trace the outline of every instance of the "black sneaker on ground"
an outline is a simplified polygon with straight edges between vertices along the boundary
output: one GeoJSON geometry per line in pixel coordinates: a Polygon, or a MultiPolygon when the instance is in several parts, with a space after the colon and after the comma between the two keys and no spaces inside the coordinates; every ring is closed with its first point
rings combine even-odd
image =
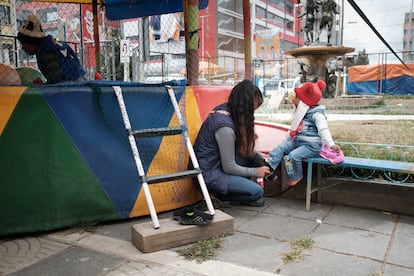
{"type": "Polygon", "coordinates": [[[191,206],[186,206],[179,209],[173,212],[173,219],[177,221],[179,221],[180,217],[184,216],[186,212],[192,212],[193,208],[193,206],[189,205],[191,206]]]}
{"type": "Polygon", "coordinates": [[[210,223],[213,220],[214,216],[210,214],[205,213],[202,211],[198,209],[193,206],[187,206],[173,212],[173,219],[179,221],[181,225],[182,224],[189,225],[202,225],[210,223]]]}

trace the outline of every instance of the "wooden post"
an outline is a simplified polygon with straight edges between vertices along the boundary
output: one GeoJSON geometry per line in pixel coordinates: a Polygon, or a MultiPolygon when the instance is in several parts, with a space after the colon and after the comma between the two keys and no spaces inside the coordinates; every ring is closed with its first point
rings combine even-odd
{"type": "Polygon", "coordinates": [[[199,64],[198,49],[199,45],[198,18],[198,0],[183,0],[184,12],[185,33],[187,60],[186,71],[187,75],[188,85],[198,85],[199,77],[199,64]]]}
{"type": "Polygon", "coordinates": [[[250,0],[243,0],[243,11],[244,33],[244,37],[245,59],[245,79],[247,79],[252,80],[253,76],[252,75],[252,64],[251,43],[251,27],[250,20],[251,22],[250,13],[250,0]]]}

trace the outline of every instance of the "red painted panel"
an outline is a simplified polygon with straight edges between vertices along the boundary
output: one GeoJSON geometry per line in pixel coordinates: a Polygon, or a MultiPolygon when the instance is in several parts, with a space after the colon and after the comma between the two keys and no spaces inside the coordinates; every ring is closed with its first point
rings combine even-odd
{"type": "Polygon", "coordinates": [[[192,86],[197,102],[200,114],[201,120],[204,121],[210,111],[216,106],[227,101],[228,96],[230,93],[233,87],[229,86],[192,86]]]}

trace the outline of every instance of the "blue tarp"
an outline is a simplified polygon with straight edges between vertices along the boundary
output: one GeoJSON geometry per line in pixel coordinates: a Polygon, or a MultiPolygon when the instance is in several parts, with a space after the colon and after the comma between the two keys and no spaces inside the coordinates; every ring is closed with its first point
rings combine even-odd
{"type": "Polygon", "coordinates": [[[399,64],[377,64],[369,65],[350,66],[348,70],[349,82],[347,80],[347,93],[360,95],[365,94],[377,94],[400,95],[414,95],[414,64],[409,64],[405,65],[399,64]]]}
{"type": "Polygon", "coordinates": [[[381,80],[374,80],[358,82],[348,82],[347,87],[347,94],[361,95],[365,94],[374,95],[379,93],[383,94],[392,95],[414,95],[414,78],[410,76],[403,75],[403,76],[381,80]]]}
{"type": "MultiPolygon", "coordinates": [[[[133,18],[137,18],[146,16],[157,15],[179,12],[183,12],[183,0],[161,0],[157,1],[151,0],[137,0],[133,1],[129,0],[105,0],[106,10],[106,15],[108,19],[113,20],[117,20],[133,18]]],[[[208,0],[199,0],[199,9],[203,9],[207,7],[208,3],[208,0]]]]}

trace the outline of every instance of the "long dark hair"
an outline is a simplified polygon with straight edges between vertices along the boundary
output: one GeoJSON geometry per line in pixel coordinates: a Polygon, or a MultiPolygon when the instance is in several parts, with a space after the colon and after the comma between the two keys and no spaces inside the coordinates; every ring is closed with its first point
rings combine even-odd
{"type": "Polygon", "coordinates": [[[259,88],[253,84],[253,82],[249,80],[243,80],[234,87],[231,92],[228,99],[228,105],[230,114],[234,122],[236,131],[236,148],[238,153],[242,156],[247,157],[251,157],[254,152],[255,143],[254,120],[254,110],[263,103],[263,97],[259,88]]]}

